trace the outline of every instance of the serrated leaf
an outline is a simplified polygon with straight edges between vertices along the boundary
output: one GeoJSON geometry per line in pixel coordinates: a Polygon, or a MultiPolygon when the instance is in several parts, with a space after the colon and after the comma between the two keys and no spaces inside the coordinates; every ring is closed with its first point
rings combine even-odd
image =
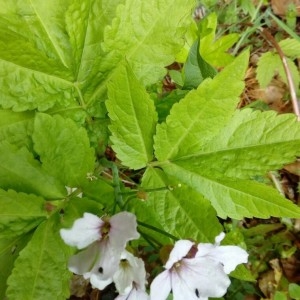
{"type": "Polygon", "coordinates": [[[142,187],[148,190],[166,187],[167,190],[148,192],[147,193],[146,205],[154,210],[163,229],[181,239],[193,239],[199,242],[212,242],[217,235],[223,230],[209,202],[198,193],[189,187],[183,186],[179,187],[175,185],[169,190],[167,187],[173,185],[174,179],[168,177],[159,169],[148,168],[143,177],[142,187]]]}
{"type": "Polygon", "coordinates": [[[3,141],[5,140],[14,145],[20,148],[24,146],[28,148],[32,148],[32,142],[29,136],[32,132],[34,113],[30,111],[26,112],[17,113],[10,110],[0,110],[0,140],[3,141]]]}
{"type": "Polygon", "coordinates": [[[106,25],[110,24],[116,13],[116,9],[118,5],[124,2],[124,0],[113,0],[108,2],[101,0],[98,1],[88,0],[83,1],[79,0],[73,0],[68,8],[66,12],[66,29],[70,38],[70,42],[72,46],[72,52],[74,59],[74,72],[76,80],[83,91],[95,88],[100,81],[105,79],[108,71],[109,59],[104,52],[101,46],[101,44],[104,38],[104,30],[106,25]]]}
{"type": "Polygon", "coordinates": [[[123,164],[133,169],[139,169],[145,167],[148,162],[152,160],[153,156],[153,136],[155,132],[155,128],[157,121],[157,115],[153,102],[128,65],[120,67],[108,86],[108,100],[106,104],[111,122],[109,128],[112,134],[111,139],[113,143],[112,147],[123,164]],[[147,121],[144,120],[147,115],[147,121]]]}
{"type": "Polygon", "coordinates": [[[34,159],[32,154],[25,148],[18,149],[6,142],[2,142],[0,145],[0,176],[1,188],[6,190],[13,189],[16,191],[27,193],[32,193],[43,197],[46,199],[56,199],[63,198],[66,193],[65,187],[53,177],[46,173],[42,168],[40,163],[34,159]]]}
{"type": "Polygon", "coordinates": [[[248,52],[245,52],[238,57],[212,80],[208,79],[203,82],[197,90],[192,91],[183,99],[179,103],[174,105],[169,116],[167,117],[166,122],[157,126],[157,133],[155,137],[155,154],[159,161],[177,158],[200,150],[204,144],[214,136],[229,120],[234,111],[244,86],[243,79],[248,63],[248,52]]]}
{"type": "Polygon", "coordinates": [[[42,223],[35,232],[31,240],[27,245],[20,253],[20,255],[16,261],[14,269],[7,282],[8,283],[7,296],[9,299],[38,300],[58,300],[67,299],[69,295],[69,282],[71,274],[67,269],[66,265],[70,250],[63,242],[58,232],[57,224],[59,221],[59,217],[55,215],[50,219],[42,223]]]}
{"type": "MultiPolygon", "coordinates": [[[[275,75],[279,75],[284,82],[287,83],[287,79],[286,74],[284,70],[283,64],[278,54],[270,52],[266,52],[260,57],[256,71],[257,76],[256,77],[261,87],[264,88],[268,86],[272,79],[275,75]]],[[[290,59],[286,58],[289,69],[292,75],[295,86],[298,86],[300,82],[300,77],[299,72],[295,64],[290,59]]]]}
{"type": "Polygon", "coordinates": [[[39,108],[41,110],[45,110],[57,103],[66,104],[71,101],[75,94],[72,81],[72,74],[69,69],[71,58],[68,52],[69,45],[66,33],[62,30],[63,22],[63,13],[69,1],[56,1],[46,2],[37,0],[31,1],[17,1],[15,0],[1,6],[0,21],[0,76],[1,105],[5,108],[12,108],[17,111],[39,108]]]}
{"type": "Polygon", "coordinates": [[[227,65],[233,61],[234,57],[227,52],[237,41],[239,38],[239,34],[228,34],[223,36],[216,40],[215,39],[215,34],[217,26],[217,13],[212,13],[202,20],[200,24],[200,42],[199,51],[202,58],[208,63],[213,66],[218,67],[223,67],[227,65]]]}
{"type": "Polygon", "coordinates": [[[292,59],[294,59],[300,57],[300,41],[295,39],[289,38],[283,40],[278,43],[280,47],[284,54],[292,59]]]}
{"type": "Polygon", "coordinates": [[[0,299],[6,299],[5,294],[7,287],[6,281],[12,271],[14,263],[20,252],[25,246],[29,240],[32,234],[28,234],[24,235],[7,239],[7,238],[3,239],[2,237],[0,240],[0,299]]]}
{"type": "Polygon", "coordinates": [[[39,225],[42,221],[46,219],[47,215],[45,207],[44,206],[46,201],[42,198],[34,195],[30,195],[22,193],[17,193],[13,190],[5,191],[0,188],[0,205],[1,209],[0,214],[0,237],[9,237],[23,234],[28,232],[39,225]]]}
{"type": "Polygon", "coordinates": [[[111,25],[105,29],[104,42],[104,49],[108,52],[113,52],[114,59],[120,61],[121,58],[126,57],[138,78],[146,85],[155,82],[158,78],[162,78],[166,73],[164,66],[168,65],[174,61],[175,55],[179,52],[183,45],[183,41],[182,37],[184,30],[183,26],[188,18],[192,21],[190,17],[191,10],[196,3],[192,0],[153,0],[149,1],[129,0],[122,5],[118,7],[117,14],[111,25]],[[172,10],[172,19],[168,16],[172,10]]]}
{"type": "Polygon", "coordinates": [[[52,117],[45,114],[37,114],[35,119],[33,137],[35,151],[39,154],[43,169],[45,170],[54,177],[59,179],[65,186],[79,187],[86,178],[88,172],[92,172],[94,168],[94,151],[90,146],[86,131],[82,128],[79,128],[71,119],[64,119],[59,115],[52,117]]]}
{"type": "Polygon", "coordinates": [[[176,164],[190,170],[203,175],[213,176],[217,178],[229,177],[233,178],[248,179],[258,175],[263,175],[268,171],[280,169],[286,164],[293,162],[300,153],[300,126],[294,114],[277,115],[275,111],[262,112],[249,109],[245,109],[241,111],[237,111],[228,124],[209,142],[198,152],[191,152],[186,156],[176,160],[176,164]]]}
{"type": "Polygon", "coordinates": [[[238,180],[231,178],[214,177],[212,173],[210,176],[195,172],[192,166],[188,169],[180,166],[175,163],[165,163],[162,166],[166,173],[176,177],[177,179],[193,188],[200,193],[207,199],[209,199],[216,210],[219,217],[226,219],[228,217],[235,219],[241,219],[245,217],[250,217],[269,218],[270,216],[281,217],[299,218],[300,214],[300,208],[280,195],[275,189],[264,184],[249,180],[238,180]]]}
{"type": "Polygon", "coordinates": [[[41,111],[45,111],[55,106],[61,110],[78,106],[78,102],[83,106],[99,83],[104,80],[110,67],[109,54],[105,61],[101,44],[103,40],[103,32],[106,25],[110,24],[115,15],[115,11],[118,4],[124,0],[104,1],[75,1],[67,0],[62,2],[58,0],[47,2],[39,0],[13,1],[2,5],[0,15],[0,63],[1,69],[0,74],[1,80],[0,89],[2,96],[1,105],[6,108],[12,108],[18,111],[36,108],[41,111]],[[101,69],[98,64],[102,64],[101,69]]]}

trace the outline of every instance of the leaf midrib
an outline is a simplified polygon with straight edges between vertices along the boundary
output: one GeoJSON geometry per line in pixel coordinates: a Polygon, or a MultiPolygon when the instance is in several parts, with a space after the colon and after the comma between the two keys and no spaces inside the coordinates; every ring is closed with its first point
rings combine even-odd
{"type": "Polygon", "coordinates": [[[205,152],[198,152],[193,154],[181,156],[181,157],[176,158],[169,160],[172,162],[184,160],[188,160],[189,159],[203,157],[221,153],[232,152],[237,152],[240,150],[245,150],[250,149],[257,148],[258,150],[263,147],[270,147],[278,145],[286,144],[290,144],[291,142],[295,142],[300,144],[300,137],[297,139],[292,139],[287,141],[283,141],[271,143],[259,144],[250,145],[244,146],[240,146],[232,148],[221,148],[217,150],[213,150],[205,152]]]}
{"type": "Polygon", "coordinates": [[[41,26],[49,38],[54,49],[60,60],[64,66],[68,69],[69,69],[69,67],[63,57],[59,48],[54,42],[54,41],[51,36],[47,29],[45,24],[43,22],[41,17],[38,13],[35,7],[32,2],[32,0],[29,0],[32,8],[38,19],[41,26]]]}

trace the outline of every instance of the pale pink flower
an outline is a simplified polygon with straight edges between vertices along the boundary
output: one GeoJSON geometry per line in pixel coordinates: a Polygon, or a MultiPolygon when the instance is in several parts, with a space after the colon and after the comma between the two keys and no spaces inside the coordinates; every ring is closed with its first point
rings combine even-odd
{"type": "Polygon", "coordinates": [[[60,232],[62,238],[68,245],[77,247],[79,249],[87,248],[77,254],[71,257],[69,263],[69,269],[74,273],[81,275],[86,279],[90,278],[90,281],[96,283],[94,286],[101,289],[111,282],[111,278],[118,269],[120,258],[123,251],[128,241],[140,237],[135,227],[137,227],[136,218],[132,213],[125,212],[121,212],[109,218],[106,216],[100,218],[90,213],[84,213],[83,218],[76,220],[71,229],[61,229],[60,232]]]}
{"type": "Polygon", "coordinates": [[[230,284],[230,280],[227,274],[239,264],[247,261],[248,254],[242,249],[236,246],[218,246],[223,237],[223,233],[216,238],[216,244],[201,244],[197,245],[189,240],[181,240],[176,242],[170,254],[169,259],[165,266],[165,270],[154,279],[150,288],[150,295],[152,300],[166,300],[172,290],[174,300],[206,300],[210,297],[222,297],[226,292],[230,284]],[[230,254],[234,256],[234,259],[230,258],[230,254]]]}

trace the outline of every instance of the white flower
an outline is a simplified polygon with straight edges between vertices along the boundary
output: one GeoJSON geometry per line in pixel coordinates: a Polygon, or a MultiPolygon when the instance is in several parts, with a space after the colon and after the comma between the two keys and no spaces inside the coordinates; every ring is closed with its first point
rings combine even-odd
{"type": "Polygon", "coordinates": [[[239,264],[247,261],[248,254],[243,250],[236,246],[218,246],[224,235],[217,236],[215,245],[209,244],[201,244],[197,245],[189,240],[181,240],[176,242],[170,254],[169,259],[164,267],[167,269],[157,276],[153,281],[150,288],[150,295],[152,300],[166,300],[172,289],[173,300],[206,300],[210,297],[222,297],[226,292],[230,284],[227,274],[239,264]]]}
{"type": "Polygon", "coordinates": [[[91,278],[91,284],[95,287],[101,286],[102,287],[114,282],[117,290],[120,295],[128,295],[134,288],[138,286],[140,290],[145,290],[146,278],[146,273],[144,263],[141,259],[134,256],[130,253],[128,251],[124,250],[121,255],[119,259],[119,264],[118,268],[112,277],[106,281],[103,281],[95,277],[91,278]]]}
{"type": "Polygon", "coordinates": [[[77,247],[79,249],[87,248],[77,254],[71,257],[69,263],[69,269],[74,273],[84,276],[85,279],[89,278],[92,284],[99,289],[102,289],[111,282],[111,278],[118,269],[121,254],[125,248],[126,244],[129,240],[136,239],[139,235],[136,229],[137,225],[135,215],[127,212],[121,212],[109,218],[105,216],[101,218],[89,213],[84,213],[83,218],[76,220],[71,229],[61,229],[60,234],[66,244],[77,247]]]}
{"type": "Polygon", "coordinates": [[[203,243],[198,244],[198,250],[195,257],[201,257],[214,260],[221,263],[223,267],[225,273],[228,274],[236,268],[239,264],[248,262],[248,253],[240,247],[236,246],[220,246],[220,242],[224,239],[225,235],[222,231],[215,239],[215,244],[203,243]]]}

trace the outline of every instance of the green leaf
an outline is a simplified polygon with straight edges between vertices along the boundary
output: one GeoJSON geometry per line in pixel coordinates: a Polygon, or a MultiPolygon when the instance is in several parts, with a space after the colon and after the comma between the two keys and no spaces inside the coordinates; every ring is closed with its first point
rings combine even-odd
{"type": "Polygon", "coordinates": [[[45,200],[32,194],[30,195],[22,193],[17,193],[11,190],[5,191],[0,189],[0,205],[1,209],[0,216],[0,237],[7,237],[24,234],[28,232],[39,225],[42,221],[46,219],[47,215],[44,205],[45,205],[45,200]]]}
{"type": "Polygon", "coordinates": [[[292,59],[294,59],[300,57],[300,41],[295,39],[289,38],[283,40],[278,43],[280,47],[284,54],[292,59]]]}
{"type": "Polygon", "coordinates": [[[217,26],[217,13],[212,13],[202,20],[200,24],[200,44],[199,51],[202,58],[208,63],[213,66],[218,67],[223,67],[227,65],[233,61],[234,57],[228,53],[226,53],[237,41],[239,38],[239,34],[228,34],[221,37],[217,40],[215,40],[215,34],[217,26]]]}
{"type": "Polygon", "coordinates": [[[221,178],[226,177],[248,179],[258,175],[263,175],[268,171],[279,169],[286,164],[293,162],[300,153],[300,126],[294,114],[277,115],[275,111],[262,112],[249,109],[245,109],[241,111],[237,111],[228,124],[209,142],[198,152],[191,152],[187,155],[176,160],[176,164],[200,174],[221,178]]]}
{"type": "MultiPolygon", "coordinates": [[[[283,64],[278,54],[270,52],[266,52],[260,57],[256,71],[257,75],[256,77],[261,87],[264,88],[268,86],[272,79],[275,75],[279,75],[284,82],[287,83],[287,79],[283,64]]],[[[300,77],[299,72],[295,64],[290,59],[286,58],[288,66],[293,78],[295,86],[298,86],[300,82],[300,77]]]]}
{"type": "Polygon", "coordinates": [[[34,113],[30,111],[26,112],[17,113],[10,110],[0,110],[0,140],[3,141],[5,140],[14,145],[20,148],[24,146],[28,148],[32,148],[32,142],[29,136],[32,133],[34,113]]]}
{"type": "Polygon", "coordinates": [[[7,287],[6,283],[7,279],[11,273],[16,259],[18,257],[19,253],[25,246],[29,240],[32,234],[24,235],[7,239],[8,238],[1,238],[0,241],[0,299],[6,299],[5,294],[7,287]]]}
{"type": "Polygon", "coordinates": [[[189,53],[187,60],[184,66],[184,78],[185,76],[184,84],[184,88],[189,89],[193,88],[197,88],[199,85],[204,79],[209,77],[212,78],[217,74],[216,70],[210,65],[200,56],[198,46],[199,48],[199,43],[197,40],[192,46],[189,53]]]}
{"type": "Polygon", "coordinates": [[[230,273],[230,275],[231,277],[239,279],[245,281],[255,282],[256,280],[251,271],[247,269],[245,265],[238,265],[235,270],[230,273]]]}
{"type": "Polygon", "coordinates": [[[298,285],[294,283],[290,283],[288,288],[290,297],[297,300],[300,299],[300,285],[298,285]]]}
{"type": "Polygon", "coordinates": [[[86,96],[87,99],[101,81],[105,81],[105,78],[110,70],[109,68],[110,56],[105,54],[101,46],[104,38],[104,33],[105,27],[111,23],[115,16],[117,6],[125,1],[123,0],[115,0],[109,1],[97,0],[99,1],[87,0],[83,1],[79,0],[73,0],[68,8],[66,12],[66,30],[70,38],[70,43],[72,47],[72,53],[74,61],[74,67],[75,81],[86,96]]]}
{"type": "Polygon", "coordinates": [[[166,173],[175,177],[181,182],[186,184],[193,188],[200,193],[207,199],[209,199],[216,210],[219,217],[225,219],[228,217],[239,220],[245,217],[250,217],[269,218],[270,216],[281,217],[299,218],[300,214],[300,208],[280,195],[275,189],[263,184],[249,180],[239,180],[232,178],[214,176],[214,174],[209,175],[205,174],[203,175],[194,169],[192,163],[188,168],[188,164],[183,167],[175,163],[166,163],[161,165],[166,173]]]}
{"type": "Polygon", "coordinates": [[[31,193],[44,197],[46,199],[56,199],[63,198],[66,193],[65,187],[53,177],[46,173],[42,168],[40,163],[34,159],[32,154],[25,148],[18,149],[6,142],[2,142],[0,145],[0,176],[1,188],[6,190],[9,189],[13,189],[20,192],[31,193]]]}
{"type": "Polygon", "coordinates": [[[104,37],[104,49],[114,57],[114,65],[118,65],[122,58],[126,57],[138,79],[146,85],[153,83],[158,79],[163,77],[166,73],[164,66],[171,64],[173,62],[176,55],[181,49],[184,42],[182,38],[187,21],[192,22],[190,15],[191,11],[195,4],[194,0],[151,0],[147,1],[129,0],[122,5],[118,7],[116,17],[113,21],[111,26],[106,27],[104,37]],[[170,11],[172,11],[172,18],[170,18],[170,11]]]}
{"type": "Polygon", "coordinates": [[[154,189],[158,189],[164,187],[167,189],[160,191],[147,192],[146,205],[152,208],[158,216],[158,219],[163,229],[179,238],[186,239],[193,239],[199,242],[212,242],[217,235],[223,230],[217,218],[214,210],[206,199],[192,189],[186,186],[177,187],[174,184],[174,179],[170,179],[159,169],[148,168],[144,175],[142,185],[145,190],[154,189]],[[172,186],[169,191],[168,186],[172,186]]]}
{"type": "Polygon", "coordinates": [[[43,169],[45,170],[54,177],[59,179],[65,186],[78,187],[86,180],[87,173],[92,172],[94,168],[94,151],[90,146],[86,131],[82,128],[79,128],[71,119],[64,119],[59,115],[52,117],[45,114],[37,114],[35,119],[33,137],[35,151],[39,154],[43,169]]]}
{"type": "Polygon", "coordinates": [[[158,119],[159,123],[160,123],[166,120],[166,118],[170,113],[170,111],[173,105],[178,102],[186,96],[189,91],[185,90],[182,90],[176,89],[164,97],[158,97],[155,102],[156,109],[158,114],[158,119]]]}
{"type": "Polygon", "coordinates": [[[73,76],[70,70],[71,58],[69,54],[69,44],[66,33],[63,28],[64,22],[64,11],[69,1],[62,2],[58,0],[47,2],[36,0],[17,1],[15,0],[1,6],[0,21],[0,79],[1,105],[5,108],[12,108],[17,111],[36,109],[45,110],[57,103],[65,105],[71,101],[75,95],[72,82],[73,76]]]}
{"type": "Polygon", "coordinates": [[[200,150],[202,146],[222,129],[229,120],[234,111],[244,86],[243,79],[248,63],[248,52],[245,52],[237,57],[233,63],[228,66],[212,79],[207,79],[201,84],[197,90],[192,91],[181,101],[173,106],[170,115],[167,117],[166,122],[157,126],[157,133],[155,137],[155,154],[159,161],[181,157],[200,150]]]}
{"type": "Polygon", "coordinates": [[[6,5],[2,4],[0,15],[0,76],[1,80],[0,89],[2,96],[1,105],[6,108],[12,108],[18,111],[37,108],[41,111],[45,111],[55,106],[62,110],[67,108],[78,109],[78,101],[83,107],[99,83],[104,80],[111,69],[109,55],[105,55],[101,47],[105,26],[110,24],[115,15],[116,6],[125,0],[103,1],[84,0],[84,2],[76,0],[67,0],[62,2],[58,0],[47,2],[39,0],[14,1],[6,5]]]}
{"type": "Polygon", "coordinates": [[[153,159],[153,136],[155,132],[155,126],[157,122],[157,114],[155,110],[154,104],[145,90],[138,81],[129,66],[128,65],[120,67],[108,86],[108,100],[106,104],[111,121],[110,130],[112,132],[111,141],[114,143],[112,147],[123,164],[133,169],[139,169],[145,167],[147,163],[153,159]],[[147,121],[144,120],[147,115],[147,121]]]}
{"type": "Polygon", "coordinates": [[[71,274],[67,269],[67,259],[69,255],[69,247],[64,244],[58,232],[57,224],[59,223],[59,216],[55,215],[50,219],[42,223],[35,232],[31,240],[27,245],[20,253],[20,255],[16,261],[14,269],[7,282],[8,283],[7,296],[9,299],[38,300],[58,300],[67,299],[69,295],[69,282],[71,274]]]}

